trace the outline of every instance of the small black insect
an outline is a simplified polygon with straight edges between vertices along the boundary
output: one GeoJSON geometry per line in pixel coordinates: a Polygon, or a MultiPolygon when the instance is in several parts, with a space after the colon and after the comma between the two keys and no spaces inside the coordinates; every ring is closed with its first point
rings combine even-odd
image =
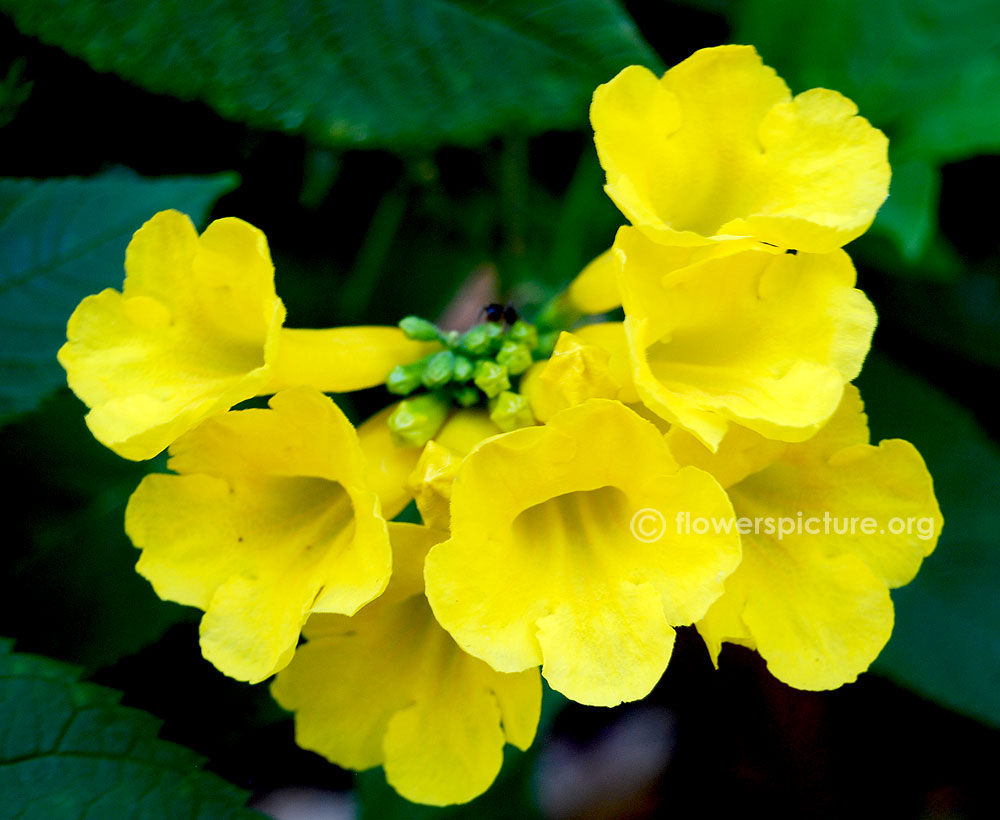
{"type": "Polygon", "coordinates": [[[515,309],[509,304],[505,306],[499,303],[490,303],[483,308],[483,312],[487,321],[494,322],[504,322],[509,325],[513,325],[518,319],[518,315],[515,309]]]}

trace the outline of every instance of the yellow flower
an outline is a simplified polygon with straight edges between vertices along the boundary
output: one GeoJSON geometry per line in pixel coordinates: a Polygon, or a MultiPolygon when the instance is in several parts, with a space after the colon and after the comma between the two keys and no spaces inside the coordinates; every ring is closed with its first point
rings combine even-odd
{"type": "Polygon", "coordinates": [[[876,313],[864,293],[854,288],[856,273],[846,253],[840,250],[827,254],[777,254],[751,249],[690,264],[691,249],[658,245],[633,228],[621,228],[615,244],[623,262],[619,281],[626,315],[624,327],[634,384],[644,404],[663,418],[690,431],[711,448],[716,447],[732,421],[772,438],[796,442],[810,437],[836,410],[845,384],[859,374],[876,322],[876,313]]]}
{"type": "Polygon", "coordinates": [[[657,242],[673,245],[698,245],[716,241],[758,241],[815,253],[837,249],[866,231],[887,194],[890,174],[885,136],[857,114],[855,104],[833,90],[813,89],[792,97],[785,83],[762,62],[753,47],[732,45],[700,50],[658,78],[643,67],[631,66],[595,92],[591,112],[598,155],[607,175],[606,191],[633,225],[657,242]]]}
{"type": "Polygon", "coordinates": [[[505,740],[524,750],[532,743],[540,712],[541,683],[536,669],[505,675],[462,651],[435,620],[423,594],[422,564],[428,548],[443,536],[428,528],[390,523],[395,572],[384,594],[351,618],[333,615],[314,615],[303,630],[308,640],[272,684],[273,695],[284,708],[295,711],[296,742],[342,766],[360,770],[383,764],[389,784],[410,801],[438,805],[467,802],[487,789],[500,771],[505,740]]]}
{"type": "Polygon", "coordinates": [[[397,328],[337,328],[323,331],[282,329],[286,311],[274,291],[273,272],[265,234],[240,219],[217,219],[199,237],[188,217],[173,210],[157,213],[133,237],[125,254],[126,279],[121,293],[110,289],[84,299],[68,321],[67,342],[58,354],[72,389],[91,409],[86,420],[95,437],[123,457],[139,460],[153,457],[201,421],[255,395],[267,395],[284,388],[308,383],[326,392],[342,392],[378,385],[394,365],[418,359],[436,346],[411,341],[397,328]]]}
{"type": "Polygon", "coordinates": [[[889,638],[893,623],[893,607],[888,590],[908,583],[934,547],[942,525],[930,477],[918,452],[910,443],[895,439],[870,446],[866,419],[858,391],[849,385],[834,417],[814,438],[796,445],[769,441],[748,430],[734,426],[714,455],[681,429],[672,429],[665,439],[679,462],[708,470],[726,486],[743,533],[743,561],[725,583],[725,592],[697,625],[715,660],[724,641],[757,649],[777,678],[798,689],[831,689],[853,680],[872,663],[889,638]]]}
{"type": "Polygon", "coordinates": [[[458,471],[451,497],[451,539],[431,549],[426,564],[427,596],[438,620],[464,649],[502,672],[518,672],[538,665],[553,688],[582,703],[607,706],[644,697],[659,679],[670,657],[675,633],[671,625],[688,624],[702,617],[722,589],[722,582],[739,562],[739,536],[728,534],[688,538],[665,534],[661,540],[649,541],[633,534],[633,516],[644,510],[655,510],[669,523],[678,510],[699,510],[702,515],[732,516],[730,503],[716,481],[703,471],[688,468],[678,471],[657,429],[616,401],[593,399],[553,416],[547,424],[519,430],[484,441],[467,456],[458,471]]]}
{"type": "Polygon", "coordinates": [[[230,412],[206,421],[174,443],[168,467],[178,475],[147,475],[131,498],[126,511],[126,532],[142,553],[136,569],[150,581],[160,598],[202,608],[201,643],[204,656],[230,677],[260,682],[287,664],[295,648],[301,626],[312,611],[351,614],[384,591],[392,566],[386,525],[375,493],[369,486],[364,458],[355,430],[332,401],[310,387],[283,391],[271,399],[270,408],[230,412]]]}

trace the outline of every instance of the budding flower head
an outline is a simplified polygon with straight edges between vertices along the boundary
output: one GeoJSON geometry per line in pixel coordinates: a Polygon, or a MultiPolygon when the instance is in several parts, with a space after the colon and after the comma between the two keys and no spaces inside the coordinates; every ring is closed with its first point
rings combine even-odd
{"type": "Polygon", "coordinates": [[[487,403],[501,429],[510,430],[535,423],[528,404],[517,392],[516,380],[539,358],[539,333],[534,325],[520,318],[512,307],[493,303],[483,308],[484,321],[462,333],[441,330],[431,322],[416,316],[405,317],[399,324],[405,335],[414,341],[438,341],[445,349],[429,354],[419,361],[394,367],[386,379],[386,388],[395,395],[408,396],[422,387],[433,393],[432,397],[417,396],[400,404],[389,420],[394,437],[409,444],[422,444],[433,435],[440,423],[442,408],[449,405],[468,408],[487,403]]]}

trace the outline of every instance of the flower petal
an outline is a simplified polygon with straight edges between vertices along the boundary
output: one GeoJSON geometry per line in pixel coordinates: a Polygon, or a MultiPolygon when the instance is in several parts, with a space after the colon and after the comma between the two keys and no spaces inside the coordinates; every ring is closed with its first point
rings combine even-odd
{"type": "Polygon", "coordinates": [[[270,380],[264,392],[273,392],[300,385],[312,385],[323,392],[336,393],[356,391],[380,385],[395,366],[414,362],[442,348],[439,344],[414,341],[406,337],[398,327],[376,326],[349,326],[326,329],[282,329],[277,358],[272,369],[270,380]]]}
{"type": "Polygon", "coordinates": [[[408,478],[416,466],[421,453],[421,447],[397,444],[388,425],[388,419],[398,406],[397,402],[372,416],[360,425],[357,432],[366,463],[369,484],[379,498],[385,519],[392,519],[402,511],[414,497],[408,485],[408,478]]]}
{"type": "Polygon", "coordinates": [[[621,262],[614,253],[613,248],[609,248],[589,263],[572,282],[567,291],[569,301],[576,309],[585,314],[596,314],[608,312],[620,306],[621,300],[618,290],[617,277],[621,262]]]}
{"type": "MultiPolygon", "coordinates": [[[[858,557],[851,555],[829,555],[815,536],[785,536],[784,540],[751,534],[743,536],[744,554],[742,563],[726,581],[726,592],[697,626],[711,647],[729,641],[756,647],[774,676],[793,687],[811,690],[831,689],[853,680],[870,665],[890,637],[893,623],[893,610],[887,587],[858,557]],[[732,636],[726,626],[737,620],[744,628],[732,636]]],[[[757,512],[737,503],[738,516],[757,512]]]]}
{"type": "Polygon", "coordinates": [[[623,386],[612,374],[610,363],[610,353],[601,346],[585,344],[575,335],[564,331],[560,335],[550,358],[544,362],[536,363],[521,381],[520,392],[530,401],[534,417],[543,423],[559,411],[582,403],[590,398],[618,398],[623,386]]]}
{"type": "Polygon", "coordinates": [[[736,219],[719,228],[722,234],[748,235],[783,248],[793,248],[815,253],[826,253],[846,244],[868,230],[888,192],[890,176],[885,135],[860,116],[854,103],[835,91],[818,88],[799,94],[791,101],[774,106],[761,121],[758,136],[769,170],[765,193],[746,217],[736,219]]]}
{"type": "MultiPolygon", "coordinates": [[[[532,741],[540,712],[541,685],[535,669],[506,676],[463,652],[436,622],[420,591],[405,583],[410,595],[398,594],[396,575],[383,596],[353,617],[313,616],[307,628],[308,642],[298,650],[290,665],[277,676],[271,690],[281,705],[296,712],[296,739],[300,746],[315,750],[340,765],[361,769],[383,763],[389,783],[410,801],[439,805],[468,801],[487,789],[500,769],[505,738],[524,748],[532,741]]],[[[429,544],[442,537],[425,528],[408,525],[391,525],[395,562],[405,578],[417,577],[429,544]]]]}

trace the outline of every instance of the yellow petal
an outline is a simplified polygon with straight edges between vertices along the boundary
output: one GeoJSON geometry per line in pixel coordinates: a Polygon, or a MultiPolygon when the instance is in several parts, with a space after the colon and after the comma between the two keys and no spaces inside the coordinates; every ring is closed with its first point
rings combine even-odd
{"type": "MultiPolygon", "coordinates": [[[[439,805],[468,801],[487,789],[500,769],[505,739],[525,749],[532,742],[540,711],[541,687],[537,670],[504,675],[463,652],[437,624],[421,592],[405,583],[410,595],[396,595],[399,583],[395,575],[384,595],[353,617],[313,616],[306,631],[309,639],[275,681],[271,690],[280,704],[296,712],[296,738],[299,745],[318,752],[339,765],[362,769],[383,763],[389,783],[410,801],[439,805]]],[[[442,537],[423,527],[390,524],[395,562],[406,578],[417,576],[429,544],[442,537]]]]}
{"type": "Polygon", "coordinates": [[[337,393],[366,389],[384,383],[388,374],[395,366],[414,362],[441,348],[439,344],[409,340],[398,327],[372,326],[358,326],[327,329],[283,329],[275,363],[265,393],[301,385],[311,385],[324,392],[337,393]]]}
{"type": "Polygon", "coordinates": [[[544,422],[561,410],[580,404],[590,398],[617,398],[622,389],[622,384],[613,376],[610,365],[610,353],[600,346],[584,344],[576,335],[562,331],[550,358],[543,363],[538,362],[522,381],[520,391],[529,401],[535,418],[544,422]]]}
{"type": "Polygon", "coordinates": [[[436,436],[435,441],[463,458],[480,443],[487,439],[500,434],[500,430],[493,422],[486,411],[482,409],[459,409],[451,414],[436,436]]]}
{"type": "Polygon", "coordinates": [[[574,334],[583,344],[598,346],[609,353],[608,365],[611,376],[620,386],[617,399],[625,404],[633,404],[640,401],[636,392],[628,350],[628,345],[622,322],[606,322],[585,325],[574,330],[574,334]]]}
{"type": "Polygon", "coordinates": [[[446,447],[433,440],[426,444],[415,469],[409,478],[408,485],[413,494],[422,520],[427,526],[445,531],[449,530],[450,520],[449,509],[452,485],[462,459],[446,447]]]}
{"type": "MultiPolygon", "coordinates": [[[[697,626],[711,646],[731,640],[756,647],[774,676],[793,687],[812,690],[831,689],[853,680],[870,665],[890,637],[894,613],[887,588],[860,559],[852,555],[828,555],[822,542],[811,536],[786,536],[783,540],[751,534],[743,536],[743,562],[726,581],[726,592],[697,626]],[[744,632],[732,636],[726,627],[735,619],[742,623],[744,632]]],[[[734,501],[738,517],[755,511],[734,501]]]]}
{"type": "Polygon", "coordinates": [[[379,498],[383,514],[389,520],[401,512],[414,497],[407,481],[416,466],[422,450],[418,447],[397,444],[386,421],[397,407],[396,403],[375,414],[359,426],[358,431],[361,447],[366,461],[369,484],[379,498]]]}
{"type": "Polygon", "coordinates": [[[753,47],[732,45],[699,50],[658,79],[646,69],[632,65],[595,92],[591,112],[598,155],[607,174],[606,190],[631,223],[655,241],[672,245],[699,245],[708,242],[752,239],[815,253],[831,252],[865,231],[888,192],[887,142],[883,134],[857,115],[854,105],[837,93],[817,88],[792,99],[785,83],[763,64],[753,47]]]}
{"type": "Polygon", "coordinates": [[[657,681],[670,657],[674,625],[696,621],[721,591],[721,582],[739,560],[738,537],[731,534],[690,539],[676,537],[671,528],[679,511],[696,509],[707,515],[732,515],[729,503],[719,485],[704,472],[688,468],[678,473],[657,429],[617,402],[595,399],[557,414],[543,427],[527,428],[488,440],[467,456],[452,490],[452,538],[430,550],[425,569],[428,597],[439,621],[465,649],[499,670],[513,672],[539,665],[552,687],[585,704],[610,705],[643,697],[657,681]],[[638,538],[632,529],[636,514],[652,511],[661,518],[662,530],[649,538],[638,538]]]}
{"type": "Polygon", "coordinates": [[[205,609],[201,630],[203,654],[222,671],[241,680],[260,681],[287,663],[305,618],[313,611],[351,613],[381,593],[389,577],[391,561],[388,538],[375,493],[369,489],[358,439],[346,418],[329,399],[308,387],[276,394],[269,410],[234,411],[208,420],[174,444],[169,466],[180,475],[147,475],[130,500],[126,513],[126,532],[143,552],[136,569],[150,580],[160,597],[205,609]]]}
{"type": "Polygon", "coordinates": [[[258,393],[267,378],[267,370],[276,353],[277,336],[284,317],[284,307],[274,292],[272,267],[265,237],[259,230],[237,219],[216,220],[199,238],[188,218],[174,210],[155,215],[134,236],[126,252],[126,278],[122,294],[109,289],[83,300],[69,320],[66,343],[58,354],[72,389],[91,409],[86,421],[97,439],[127,459],[149,459],[204,419],[258,393]]]}
{"type": "Polygon", "coordinates": [[[828,252],[847,244],[869,228],[878,208],[887,196],[890,177],[885,136],[857,114],[856,104],[834,91],[818,88],[797,95],[793,100],[774,106],[761,121],[758,136],[771,173],[761,187],[766,190],[755,209],[719,228],[721,234],[750,235],[781,248],[795,248],[811,252],[828,252]]]}
{"type": "Polygon", "coordinates": [[[613,249],[609,248],[593,260],[581,271],[570,285],[567,292],[570,303],[580,312],[586,314],[595,314],[608,312],[620,306],[621,300],[618,290],[617,277],[621,262],[614,253],[613,249]]]}
{"type": "Polygon", "coordinates": [[[425,445],[418,462],[408,481],[408,486],[414,497],[423,522],[428,526],[447,531],[450,525],[450,501],[453,482],[462,460],[476,446],[484,440],[500,433],[496,425],[483,409],[460,409],[453,413],[442,427],[436,438],[425,445]]]}
{"type": "Polygon", "coordinates": [[[778,460],[785,452],[788,446],[785,442],[768,439],[749,429],[738,425],[730,425],[717,450],[713,452],[706,447],[694,436],[678,426],[671,426],[664,436],[672,454],[680,464],[695,466],[713,475],[724,488],[728,488],[754,473],[760,472],[778,460]]]}
{"type": "Polygon", "coordinates": [[[714,456],[697,455],[697,443],[672,430],[667,439],[680,462],[699,464],[719,476],[728,475],[733,479],[729,491],[738,522],[743,528],[743,563],[726,581],[725,592],[697,626],[714,656],[725,640],[757,648],[777,678],[803,689],[830,689],[852,680],[869,666],[890,636],[893,618],[889,589],[909,582],[935,545],[942,523],[929,475],[917,451],[907,442],[892,440],[869,446],[866,422],[857,390],[849,384],[836,414],[813,439],[768,452],[747,433],[727,447],[728,436],[714,456]]]}
{"type": "Polygon", "coordinates": [[[625,328],[637,391],[643,402],[666,420],[686,428],[714,450],[731,420],[776,440],[799,441],[809,437],[832,415],[840,400],[844,384],[857,375],[869,346],[876,319],[874,309],[862,292],[854,288],[855,271],[846,253],[780,255],[751,249],[674,269],[678,249],[656,245],[633,229],[621,229],[615,244],[624,254],[622,293],[626,313],[625,328]]]}
{"type": "Polygon", "coordinates": [[[876,446],[870,445],[866,420],[860,395],[854,386],[849,384],[836,414],[812,440],[788,446],[776,470],[753,474],[733,490],[738,493],[752,493],[755,498],[767,498],[770,506],[778,506],[781,491],[787,494],[785,504],[793,504],[806,515],[857,518],[858,526],[854,532],[836,536],[836,550],[859,556],[890,589],[910,583],[924,558],[933,551],[943,525],[930,474],[917,450],[908,442],[897,439],[884,440],[876,446]],[[859,530],[862,520],[871,518],[877,531],[867,535],[859,530]]]}

